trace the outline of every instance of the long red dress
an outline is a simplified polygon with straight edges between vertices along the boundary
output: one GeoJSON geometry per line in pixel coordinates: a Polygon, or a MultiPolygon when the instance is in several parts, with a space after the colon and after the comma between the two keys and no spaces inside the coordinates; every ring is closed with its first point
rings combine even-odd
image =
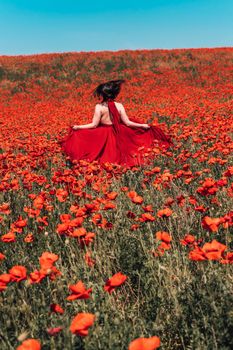
{"type": "Polygon", "coordinates": [[[121,120],[120,115],[114,102],[114,100],[107,100],[109,111],[112,116],[112,121],[113,125],[100,125],[96,128],[90,129],[83,129],[73,130],[71,127],[68,136],[59,142],[64,153],[72,160],[85,160],[90,161],[99,160],[100,163],[109,162],[128,166],[141,165],[147,162],[143,155],[143,151],[138,150],[138,148],[143,147],[148,148],[153,146],[153,141],[157,140],[159,144],[164,146],[166,149],[172,145],[173,145],[170,136],[166,136],[162,130],[158,127],[152,125],[148,130],[141,127],[127,127],[121,120]]]}

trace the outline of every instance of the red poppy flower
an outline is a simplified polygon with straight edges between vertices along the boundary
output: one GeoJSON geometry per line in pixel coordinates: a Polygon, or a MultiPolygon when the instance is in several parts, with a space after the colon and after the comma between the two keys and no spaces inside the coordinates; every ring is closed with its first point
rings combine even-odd
{"type": "Polygon", "coordinates": [[[58,304],[51,304],[50,307],[51,312],[62,314],[64,313],[64,309],[58,304]]]}
{"type": "Polygon", "coordinates": [[[131,200],[133,203],[137,204],[141,204],[143,202],[143,198],[140,196],[134,191],[131,191],[127,193],[127,195],[131,200]]]}
{"type": "Polygon", "coordinates": [[[59,333],[60,333],[63,328],[64,327],[57,327],[53,328],[49,328],[48,327],[47,332],[50,336],[54,336],[59,333]]]}
{"type": "Polygon", "coordinates": [[[106,194],[106,197],[111,200],[117,199],[115,198],[119,195],[118,194],[117,192],[110,192],[106,194]]]}
{"type": "Polygon", "coordinates": [[[44,269],[49,268],[59,259],[59,256],[55,254],[48,252],[44,252],[39,259],[39,260],[41,267],[46,268],[44,269]]]}
{"type": "Polygon", "coordinates": [[[12,280],[12,276],[9,274],[8,274],[4,273],[6,274],[1,274],[0,277],[0,292],[5,290],[7,288],[7,284],[11,282],[12,280]]]}
{"type": "Polygon", "coordinates": [[[189,259],[192,260],[197,261],[201,261],[206,260],[206,257],[204,252],[200,247],[196,247],[194,250],[190,251],[189,255],[189,259]]]}
{"type": "Polygon", "coordinates": [[[25,267],[20,265],[15,265],[17,266],[13,266],[9,271],[9,273],[11,276],[12,281],[17,282],[19,282],[26,279],[27,277],[26,273],[26,269],[25,267]]]}
{"type": "Polygon", "coordinates": [[[65,234],[66,234],[69,229],[69,222],[66,222],[58,224],[56,232],[60,234],[60,235],[65,234]]]}
{"type": "Polygon", "coordinates": [[[68,192],[65,190],[61,188],[59,189],[57,189],[56,192],[56,196],[59,202],[65,202],[68,196],[68,192]]]}
{"type": "Polygon", "coordinates": [[[213,241],[209,243],[205,243],[202,248],[202,249],[205,253],[206,258],[209,260],[218,260],[222,258],[223,256],[223,254],[227,247],[225,246],[227,245],[222,244],[219,242],[215,240],[213,240],[213,241]]]}
{"type": "Polygon", "coordinates": [[[13,224],[18,228],[22,228],[26,226],[27,224],[27,219],[22,219],[21,217],[13,224]]]}
{"type": "Polygon", "coordinates": [[[46,274],[40,271],[36,270],[35,271],[29,274],[29,282],[30,284],[39,283],[46,277],[46,274]]]}
{"type": "Polygon", "coordinates": [[[149,212],[153,213],[154,211],[152,207],[152,205],[148,205],[146,206],[142,206],[142,208],[145,212],[149,212]]]}
{"type": "Polygon", "coordinates": [[[8,233],[1,236],[1,241],[6,243],[15,242],[16,240],[16,238],[15,233],[11,232],[8,233]]]}
{"type": "Polygon", "coordinates": [[[155,221],[155,217],[149,213],[147,212],[148,213],[143,213],[139,219],[139,221],[144,222],[151,222],[155,221]]]}
{"type": "Polygon", "coordinates": [[[157,216],[160,217],[169,217],[173,212],[170,208],[167,208],[160,210],[157,212],[157,216]]]}
{"type": "Polygon", "coordinates": [[[59,217],[62,223],[69,222],[71,219],[71,215],[69,214],[60,214],[60,216],[59,217]]]}
{"type": "Polygon", "coordinates": [[[74,285],[70,285],[69,288],[69,290],[73,293],[65,299],[69,300],[82,299],[86,299],[90,298],[90,293],[92,292],[92,288],[86,289],[85,286],[82,281],[78,281],[78,283],[74,285]]]}
{"type": "Polygon", "coordinates": [[[45,200],[43,196],[40,195],[34,199],[33,202],[33,207],[37,209],[42,209],[44,204],[45,200]]]}
{"type": "Polygon", "coordinates": [[[11,211],[10,208],[10,204],[8,203],[2,203],[0,206],[0,213],[7,215],[9,215],[11,211]]]}
{"type": "Polygon", "coordinates": [[[220,218],[212,218],[208,216],[205,216],[202,220],[202,224],[203,228],[208,230],[212,232],[217,232],[219,226],[222,221],[220,218]]]}
{"type": "Polygon", "coordinates": [[[170,243],[172,240],[172,238],[170,234],[164,231],[159,231],[157,232],[156,233],[156,239],[162,241],[167,244],[171,244],[170,243]]]}
{"type": "Polygon", "coordinates": [[[220,263],[225,264],[233,264],[233,252],[228,252],[223,259],[221,259],[220,263]]]}
{"type": "Polygon", "coordinates": [[[127,278],[127,276],[122,274],[123,273],[119,272],[115,274],[109,279],[108,279],[104,287],[104,290],[110,293],[114,291],[116,287],[118,287],[124,283],[127,278]]]}
{"type": "Polygon", "coordinates": [[[138,338],[132,341],[129,346],[128,350],[155,350],[159,348],[160,346],[160,339],[156,336],[152,336],[154,337],[146,338],[138,338]]]}
{"type": "Polygon", "coordinates": [[[90,313],[80,313],[76,315],[76,316],[72,321],[70,327],[70,331],[74,334],[82,336],[87,336],[88,334],[88,330],[93,324],[95,319],[95,315],[90,313]]]}
{"type": "Polygon", "coordinates": [[[41,345],[40,341],[39,341],[35,339],[28,339],[24,341],[23,341],[21,345],[17,347],[17,349],[15,350],[39,350],[41,349],[41,345]]]}
{"type": "Polygon", "coordinates": [[[185,246],[188,245],[192,245],[195,241],[195,237],[193,235],[187,234],[184,238],[180,240],[180,243],[185,246]]]}
{"type": "Polygon", "coordinates": [[[0,261],[5,259],[6,258],[4,254],[0,253],[0,261]]]}

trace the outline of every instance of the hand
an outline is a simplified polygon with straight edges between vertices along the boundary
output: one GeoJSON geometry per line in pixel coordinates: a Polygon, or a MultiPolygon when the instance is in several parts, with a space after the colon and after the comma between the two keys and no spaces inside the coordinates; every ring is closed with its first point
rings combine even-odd
{"type": "Polygon", "coordinates": [[[72,130],[77,130],[78,129],[78,125],[74,125],[72,128],[74,129],[72,130]]]}
{"type": "Polygon", "coordinates": [[[142,124],[142,127],[145,129],[149,129],[151,127],[147,124],[142,124]]]}

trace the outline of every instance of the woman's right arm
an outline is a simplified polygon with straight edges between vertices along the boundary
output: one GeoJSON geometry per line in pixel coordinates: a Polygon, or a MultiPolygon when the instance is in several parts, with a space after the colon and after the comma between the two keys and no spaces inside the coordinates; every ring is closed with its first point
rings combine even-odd
{"type": "Polygon", "coordinates": [[[126,126],[131,127],[142,127],[146,129],[150,128],[151,127],[147,124],[136,123],[129,120],[129,119],[125,111],[125,109],[123,105],[121,103],[120,108],[120,113],[121,119],[126,126]]]}

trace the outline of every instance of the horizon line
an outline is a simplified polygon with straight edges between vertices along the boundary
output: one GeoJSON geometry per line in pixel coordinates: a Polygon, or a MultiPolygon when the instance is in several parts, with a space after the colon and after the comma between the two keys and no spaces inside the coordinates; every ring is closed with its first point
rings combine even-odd
{"type": "Polygon", "coordinates": [[[90,50],[84,51],[86,50],[76,51],[64,51],[44,52],[20,54],[1,54],[0,52],[0,57],[11,57],[28,56],[49,55],[58,54],[56,55],[63,54],[72,54],[93,53],[98,53],[113,52],[118,53],[116,52],[133,51],[164,51],[185,50],[201,50],[206,49],[210,50],[219,49],[233,49],[233,46],[215,46],[211,47],[192,47],[172,48],[148,48],[130,49],[126,49],[106,50],[90,50]]]}

